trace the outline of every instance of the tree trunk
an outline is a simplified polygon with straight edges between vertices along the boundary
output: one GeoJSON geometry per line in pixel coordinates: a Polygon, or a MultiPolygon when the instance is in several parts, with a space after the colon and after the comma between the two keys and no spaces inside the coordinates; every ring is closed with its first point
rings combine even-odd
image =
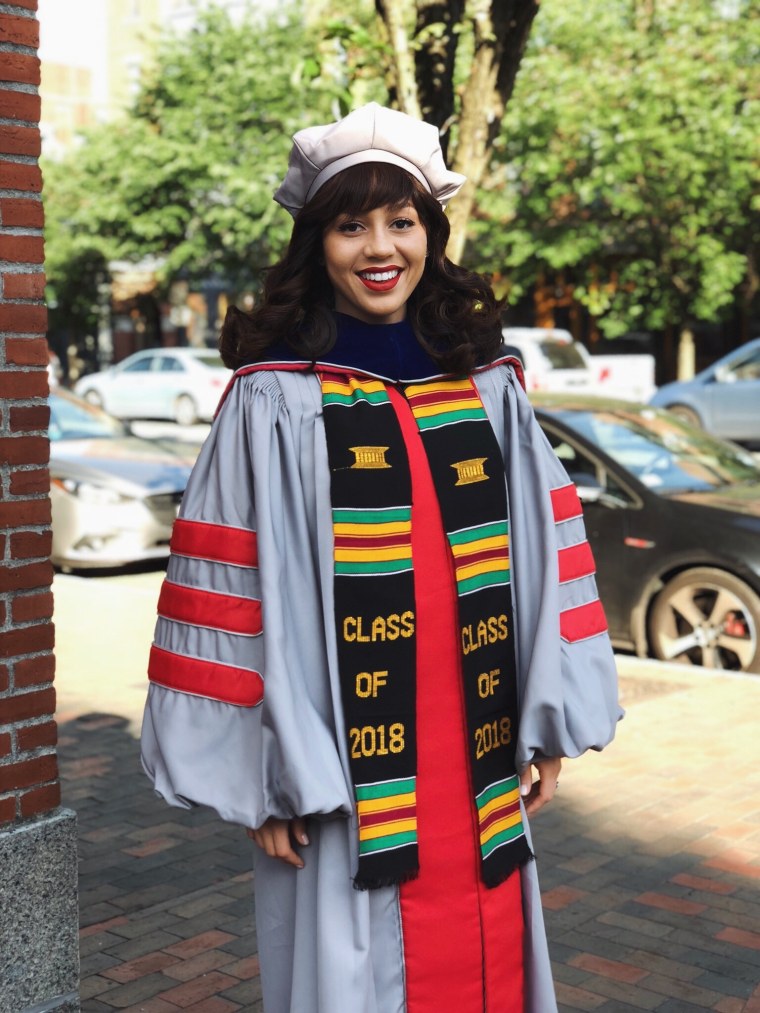
{"type": "Polygon", "coordinates": [[[456,29],[464,17],[465,0],[417,0],[417,15],[415,35],[419,48],[416,61],[416,79],[422,118],[440,128],[443,154],[446,159],[450,133],[448,129],[453,117],[455,105],[454,74],[455,61],[459,36],[456,29]]]}
{"type": "Polygon", "coordinates": [[[454,262],[461,260],[465,245],[467,224],[471,215],[476,192],[489,164],[493,142],[499,131],[508,100],[511,96],[520,62],[539,4],[530,0],[475,0],[471,12],[474,40],[474,53],[470,76],[463,92],[456,151],[450,168],[467,176],[467,181],[453,203],[450,211],[451,235],[447,252],[454,262]]]}
{"type": "Polygon", "coordinates": [[[693,378],[695,374],[695,346],[693,333],[689,327],[683,327],[680,333],[678,348],[677,380],[687,380],[693,378]]]}
{"type": "Polygon", "coordinates": [[[386,27],[393,56],[393,63],[395,79],[395,98],[400,110],[418,119],[422,119],[415,75],[415,62],[413,53],[409,45],[409,35],[405,20],[405,12],[409,5],[403,0],[376,0],[376,9],[386,27]]]}

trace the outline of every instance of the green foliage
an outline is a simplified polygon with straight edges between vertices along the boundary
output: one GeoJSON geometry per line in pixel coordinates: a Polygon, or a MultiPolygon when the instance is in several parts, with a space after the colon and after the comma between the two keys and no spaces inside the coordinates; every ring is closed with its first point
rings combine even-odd
{"type": "MultiPolygon", "coordinates": [[[[179,276],[198,280],[212,275],[226,279],[233,288],[251,287],[260,269],[275,259],[290,235],[290,216],[271,199],[286,167],[292,134],[309,122],[329,121],[345,84],[328,69],[317,36],[294,11],[236,26],[222,10],[210,9],[188,35],[163,38],[133,108],[123,118],[92,131],[81,146],[63,162],[46,164],[47,266],[52,298],[63,308],[72,289],[92,278],[78,275],[82,262],[157,259],[162,282],[168,283],[179,276]]],[[[94,304],[93,290],[82,297],[94,304]]]]}
{"type": "Polygon", "coordinates": [[[512,299],[517,299],[538,277],[563,272],[609,337],[634,329],[657,329],[694,320],[713,321],[734,302],[757,240],[751,207],[759,129],[757,94],[758,19],[751,17],[749,5],[737,5],[736,17],[727,18],[708,0],[661,0],[640,13],[634,0],[544,0],[495,151],[494,164],[479,199],[469,256],[473,266],[507,275],[512,299]]]}

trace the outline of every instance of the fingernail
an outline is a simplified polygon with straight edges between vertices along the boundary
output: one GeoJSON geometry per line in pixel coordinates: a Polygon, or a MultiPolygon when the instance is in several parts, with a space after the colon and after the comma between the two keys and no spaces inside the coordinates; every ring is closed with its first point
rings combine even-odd
{"type": "Polygon", "coordinates": [[[520,794],[524,797],[528,795],[530,791],[531,787],[527,782],[522,782],[520,788],[520,794]]]}
{"type": "Polygon", "coordinates": [[[309,839],[306,833],[304,831],[300,836],[300,843],[303,845],[308,845],[309,843],[309,839]]]}

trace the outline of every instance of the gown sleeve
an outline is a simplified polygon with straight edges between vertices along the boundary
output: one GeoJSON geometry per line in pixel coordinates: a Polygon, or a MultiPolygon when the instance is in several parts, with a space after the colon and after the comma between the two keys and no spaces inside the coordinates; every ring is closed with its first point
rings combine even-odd
{"type": "Polygon", "coordinates": [[[158,617],[149,665],[150,684],[142,728],[142,763],[158,794],[174,806],[207,805],[227,820],[254,828],[268,818],[351,813],[351,800],[339,754],[327,666],[318,565],[314,549],[313,508],[302,480],[303,457],[313,458],[313,445],[301,437],[309,421],[289,416],[275,373],[260,372],[238,378],[228,395],[193,470],[172,535],[171,554],[158,605],[158,617]]]}
{"type": "Polygon", "coordinates": [[[520,770],[533,761],[551,757],[575,757],[589,749],[599,750],[611,741],[623,712],[618,703],[617,675],[604,612],[596,586],[594,561],[586,536],[581,505],[576,490],[540,427],[523,390],[511,368],[502,366],[485,377],[485,385],[498,385],[504,418],[492,419],[497,429],[502,427],[504,455],[508,478],[513,601],[518,669],[518,695],[520,719],[516,761],[520,770]]]}

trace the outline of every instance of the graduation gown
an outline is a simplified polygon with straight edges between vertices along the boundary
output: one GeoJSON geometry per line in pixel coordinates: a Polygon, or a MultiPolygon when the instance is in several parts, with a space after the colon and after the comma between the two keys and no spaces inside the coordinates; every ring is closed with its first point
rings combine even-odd
{"type": "MultiPolygon", "coordinates": [[[[351,882],[358,863],[357,825],[343,720],[333,608],[333,531],[320,380],[308,363],[300,363],[284,348],[276,361],[240,369],[228,389],[185,492],[159,607],[142,736],[142,762],[158,794],[174,806],[209,805],[225,820],[256,828],[269,817],[308,816],[309,846],[301,849],[306,868],[297,870],[255,849],[255,909],[266,1013],[449,1013],[445,1005],[428,1003],[424,984],[433,953],[424,925],[433,925],[425,899],[415,907],[416,885],[357,892],[351,882]]],[[[548,756],[572,757],[608,744],[620,717],[613,657],[607,636],[598,626],[598,598],[586,551],[582,517],[574,488],[535,421],[512,362],[504,360],[474,373],[475,383],[504,456],[508,484],[519,705],[518,769],[548,756]]],[[[498,949],[510,941],[497,930],[511,888],[522,908],[522,961],[525,1013],[552,1013],[556,1008],[534,861],[519,871],[519,894],[507,883],[483,894],[476,881],[470,887],[485,956],[474,983],[452,981],[450,1013],[505,1013],[498,949]]],[[[405,325],[373,326],[339,318],[339,338],[326,363],[392,383],[430,380],[439,375],[405,325]]],[[[454,708],[451,679],[448,698],[434,686],[418,660],[418,704],[441,697],[440,721],[454,708]]],[[[410,453],[415,500],[424,495],[425,471],[410,453]]],[[[440,921],[447,922],[449,878],[440,876],[440,921]]],[[[426,725],[420,719],[418,733],[422,765],[426,725]]],[[[461,720],[455,717],[446,735],[456,737],[461,720]]],[[[464,929],[454,922],[447,927],[452,938],[464,929]]],[[[438,518],[428,541],[443,532],[438,518]]],[[[447,743],[440,763],[451,762],[447,743]]],[[[433,542],[419,552],[436,552],[433,542]]]]}

